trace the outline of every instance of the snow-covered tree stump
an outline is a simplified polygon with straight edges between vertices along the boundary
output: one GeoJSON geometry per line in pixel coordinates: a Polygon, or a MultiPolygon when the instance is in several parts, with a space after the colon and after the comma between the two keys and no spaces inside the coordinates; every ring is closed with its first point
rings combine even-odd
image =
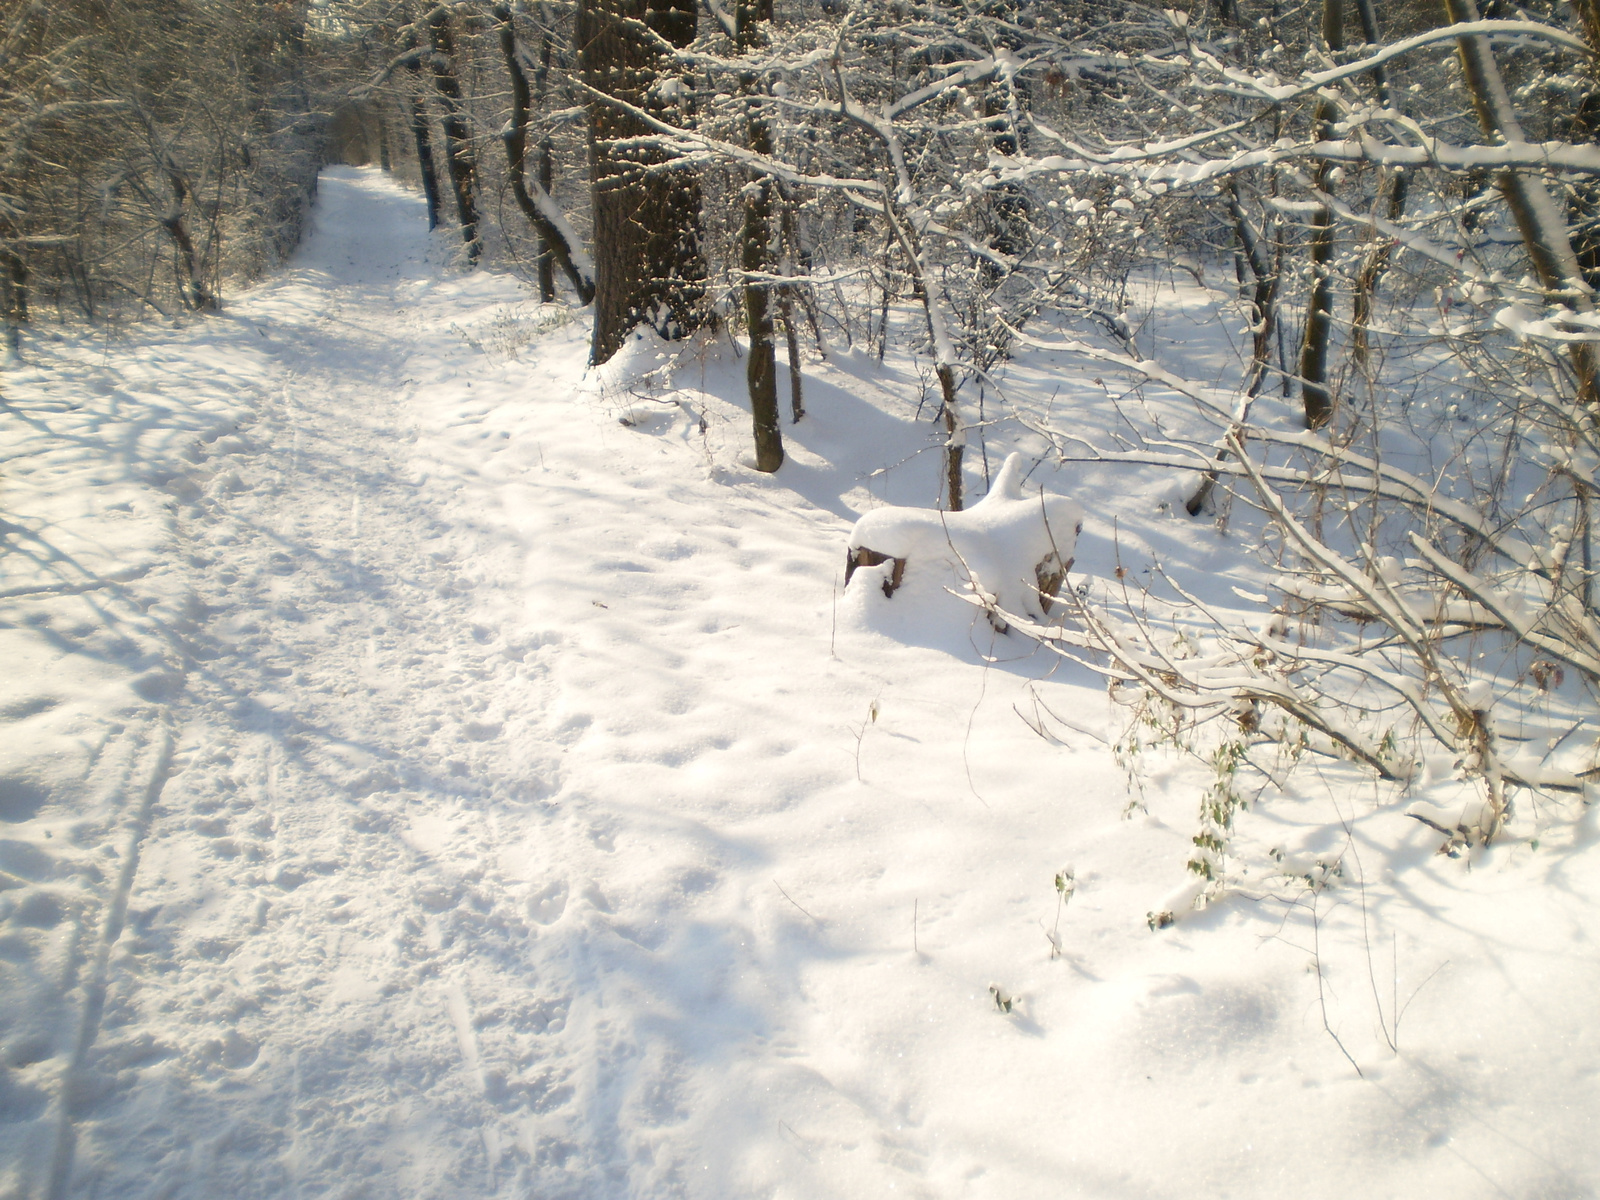
{"type": "Polygon", "coordinates": [[[873,579],[888,598],[921,575],[926,580],[939,579],[947,569],[991,607],[1044,619],[1060,595],[1074,561],[1074,551],[1085,511],[1072,499],[1041,493],[1023,495],[1023,461],[1019,454],[1008,456],[989,493],[969,510],[952,512],[889,506],[863,515],[852,531],[847,548],[846,587],[858,574],[873,579]]]}

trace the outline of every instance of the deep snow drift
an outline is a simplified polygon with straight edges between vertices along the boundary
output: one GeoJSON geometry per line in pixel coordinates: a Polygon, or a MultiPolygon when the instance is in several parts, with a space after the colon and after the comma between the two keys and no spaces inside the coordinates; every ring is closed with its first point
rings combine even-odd
{"type": "MultiPolygon", "coordinates": [[[[1110,749],[1122,721],[1092,677],[1001,634],[954,596],[841,585],[851,523],[878,505],[932,505],[940,469],[913,362],[837,352],[807,369],[807,420],[785,430],[792,458],[774,478],[747,470],[741,366],[726,342],[669,353],[641,340],[610,370],[585,374],[582,314],[533,304],[512,279],[450,267],[450,247],[428,240],[419,200],[372,170],[327,172],[314,232],[291,269],[189,329],[42,344],[3,381],[0,589],[0,1196],[849,1197],[1590,1195],[1600,1174],[1596,836],[1592,812],[1468,862],[1445,861],[1392,794],[1297,775],[1301,792],[1250,811],[1240,832],[1303,863],[1344,862],[1334,886],[1296,902],[1239,896],[1152,933],[1146,915],[1181,887],[1203,777],[1155,748],[1140,752],[1134,792],[1110,749]],[[1070,863],[1077,890],[1062,910],[1052,880],[1070,863]]],[[[1045,464],[1027,482],[1088,508],[1071,582],[1102,580],[1135,551],[1220,580],[1243,560],[1224,532],[1167,514],[1160,477],[1057,472],[1045,464]]],[[[1013,366],[1010,400],[1108,427],[1116,419],[1100,369],[1039,356],[1013,366]]],[[[1195,286],[1166,298],[1188,355],[1230,370],[1214,297],[1195,286]]],[[[1038,451],[1020,428],[996,428],[989,454],[1038,451]]]]}

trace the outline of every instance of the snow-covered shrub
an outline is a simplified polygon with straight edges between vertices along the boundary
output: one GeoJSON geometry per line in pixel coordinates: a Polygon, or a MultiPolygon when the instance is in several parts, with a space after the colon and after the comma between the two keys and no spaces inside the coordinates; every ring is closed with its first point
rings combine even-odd
{"type": "Polygon", "coordinates": [[[1593,236],[1557,198],[1589,196],[1598,171],[1587,144],[1528,143],[1496,60],[1499,46],[1519,72],[1550,72],[1591,59],[1593,30],[1559,20],[1482,21],[1468,0],[1449,0],[1454,26],[1384,45],[1371,4],[1357,4],[1365,45],[1333,21],[1300,33],[1306,54],[1296,56],[1290,30],[1250,31],[1224,18],[1181,23],[1185,50],[1100,67],[1174,100],[1157,130],[1040,129],[1033,149],[1008,156],[994,177],[1009,184],[1065,174],[1078,194],[1115,181],[1113,209],[1131,217],[1187,190],[1230,216],[1250,358],[1237,384],[1143,357],[1129,338],[1044,342],[1017,328],[1014,338],[1119,367],[1135,385],[1191,402],[1212,432],[1184,439],[1154,420],[1117,444],[1087,444],[1078,430],[1041,426],[1067,461],[1121,462],[1193,472],[1191,513],[1205,513],[1212,480],[1233,497],[1229,530],[1258,544],[1271,583],[1223,600],[1210,582],[1154,571],[1150,588],[1124,581],[1075,606],[1066,628],[991,604],[991,615],[1102,671],[1167,744],[1196,754],[1212,768],[1189,867],[1214,891],[1234,883],[1228,859],[1246,774],[1277,784],[1297,762],[1353,762],[1414,806],[1408,815],[1446,835],[1442,851],[1460,855],[1510,833],[1536,840],[1540,812],[1559,813],[1600,770],[1600,629],[1592,500],[1600,491],[1599,381],[1593,236]]]}

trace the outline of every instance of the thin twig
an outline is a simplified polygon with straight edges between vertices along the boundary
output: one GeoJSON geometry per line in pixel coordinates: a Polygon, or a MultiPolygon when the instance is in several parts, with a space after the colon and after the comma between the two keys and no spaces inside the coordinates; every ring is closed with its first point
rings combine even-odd
{"type": "Polygon", "coordinates": [[[796,902],[777,881],[773,879],[774,885],[788,902],[814,923],[818,928],[822,927],[823,923],[796,902]]]}
{"type": "Polygon", "coordinates": [[[1355,1070],[1358,1076],[1364,1079],[1364,1073],[1329,1022],[1326,1006],[1323,977],[1320,955],[1320,920],[1317,908],[1317,900],[1315,894],[1312,899],[1313,944],[1314,964],[1317,979],[1318,999],[1322,1022],[1325,1030],[1355,1070]]]}

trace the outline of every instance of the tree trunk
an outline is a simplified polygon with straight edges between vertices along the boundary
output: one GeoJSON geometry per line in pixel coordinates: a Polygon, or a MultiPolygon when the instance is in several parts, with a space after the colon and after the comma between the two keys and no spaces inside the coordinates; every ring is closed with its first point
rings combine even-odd
{"type": "MultiPolygon", "coordinates": [[[[537,268],[541,300],[546,303],[555,300],[554,261],[550,246],[540,231],[537,268]]],[[[553,187],[553,145],[547,131],[540,139],[537,154],[537,173],[539,185],[546,195],[550,195],[553,187]]],[[[548,74],[553,50],[553,39],[548,29],[541,32],[539,65],[535,78],[538,100],[542,108],[546,95],[548,74]]],[[[591,302],[593,297],[591,280],[591,293],[586,303],[591,302]]]]}
{"type": "Polygon", "coordinates": [[[425,102],[416,85],[420,74],[420,65],[413,61],[408,68],[414,78],[409,103],[410,121],[417,154],[420,176],[427,205],[429,228],[430,232],[438,227],[440,216],[440,192],[429,127],[429,119],[425,102]]]}
{"type": "Polygon", "coordinates": [[[789,286],[783,286],[779,293],[779,313],[786,340],[787,358],[790,382],[792,423],[798,423],[804,415],[803,398],[803,378],[802,363],[794,320],[792,292],[789,286]]]}
{"type": "MultiPolygon", "coordinates": [[[[769,271],[768,241],[771,206],[771,180],[759,175],[748,184],[741,240],[741,264],[747,275],[744,296],[750,345],[747,361],[747,380],[753,420],[757,470],[775,472],[782,464],[784,457],[779,421],[773,324],[768,284],[749,281],[748,274],[769,271]]],[[[752,148],[759,153],[770,153],[770,140],[764,145],[754,131],[765,123],[752,119],[752,148]]]]}
{"type": "Polygon", "coordinates": [[[658,111],[664,119],[685,118],[655,87],[666,65],[653,42],[629,25],[638,21],[673,47],[688,46],[696,34],[695,0],[579,0],[575,32],[582,81],[593,91],[589,106],[590,165],[594,215],[595,315],[591,363],[609,361],[635,326],[646,322],[668,341],[686,337],[710,319],[705,307],[706,266],[701,246],[700,187],[692,169],[668,166],[662,153],[629,141],[650,136],[654,131],[627,112],[604,102],[607,94],[633,105],[658,111]]]}
{"type": "Polygon", "coordinates": [[[183,218],[183,210],[190,194],[188,186],[180,174],[169,166],[167,170],[168,181],[173,193],[173,202],[159,222],[168,235],[177,253],[180,278],[180,291],[187,305],[195,311],[216,311],[220,306],[217,298],[206,286],[202,279],[195,247],[183,218]]]}
{"type": "Polygon", "coordinates": [[[469,132],[463,110],[460,87],[455,65],[456,55],[448,10],[441,6],[429,16],[429,27],[433,53],[430,57],[436,88],[441,98],[446,145],[446,160],[463,240],[466,245],[468,262],[476,265],[481,255],[481,242],[478,235],[476,165],[469,132]]]}
{"type": "MultiPolygon", "coordinates": [[[[1568,122],[1567,141],[1580,144],[1600,142],[1600,60],[1595,56],[1600,55],[1600,0],[1572,0],[1571,6],[1578,17],[1584,38],[1592,51],[1587,62],[1590,84],[1568,122]]],[[[1590,287],[1600,289],[1600,183],[1589,178],[1568,182],[1572,197],[1571,234],[1579,264],[1590,287]]]]}
{"type": "MultiPolygon", "coordinates": [[[[1565,304],[1585,313],[1594,307],[1562,214],[1542,181],[1521,170],[1508,168],[1499,173],[1495,182],[1506,199],[1541,284],[1552,304],[1565,304]]],[[[1489,42],[1481,36],[1460,37],[1458,47],[1469,92],[1485,136],[1492,141],[1523,143],[1525,139],[1489,42]]],[[[1588,344],[1573,342],[1568,351],[1577,378],[1579,401],[1592,410],[1600,408],[1600,389],[1595,352],[1588,344]]],[[[1475,0],[1443,0],[1453,24],[1479,20],[1475,0]]]]}
{"type": "Polygon", "coordinates": [[[965,442],[965,428],[960,420],[953,367],[941,361],[935,369],[940,384],[947,438],[946,455],[946,491],[948,511],[961,512],[964,506],[963,465],[965,442]]]}
{"type": "MultiPolygon", "coordinates": [[[[1386,234],[1374,232],[1374,241],[1363,262],[1355,283],[1352,318],[1352,352],[1358,364],[1365,368],[1368,360],[1370,338],[1369,332],[1376,300],[1376,291],[1392,259],[1394,240],[1386,234]]],[[[1403,169],[1396,169],[1383,185],[1379,195],[1385,200],[1385,217],[1391,223],[1397,222],[1404,214],[1409,188],[1409,178],[1403,169]]]]}
{"type": "MultiPolygon", "coordinates": [[[[812,267],[812,255],[802,241],[798,223],[795,218],[795,204],[778,181],[781,221],[781,240],[785,249],[784,274],[792,277],[796,266],[808,275],[812,267]]],[[[827,348],[817,319],[815,307],[809,288],[786,285],[782,293],[784,318],[793,338],[792,307],[797,301],[806,318],[819,354],[823,359],[827,359],[827,348]]],[[[796,411],[803,413],[800,403],[801,374],[797,344],[791,357],[791,378],[796,411]]]]}
{"type": "MultiPolygon", "coordinates": [[[[1269,227],[1267,239],[1271,245],[1271,255],[1256,235],[1240,197],[1236,181],[1230,181],[1227,190],[1230,212],[1234,219],[1236,237],[1240,245],[1240,256],[1248,266],[1254,281],[1251,297],[1252,361],[1242,404],[1236,413],[1235,430],[1247,418],[1251,404],[1262,388],[1267,377],[1277,322],[1276,300],[1282,265],[1282,239],[1269,227]]],[[[1203,510],[1214,490],[1218,477],[1216,469],[1204,473],[1198,486],[1186,501],[1185,510],[1191,516],[1196,516],[1203,510]]],[[[1218,451],[1217,460],[1224,460],[1229,452],[1224,448],[1218,451]]]]}
{"type": "MultiPolygon", "coordinates": [[[[1369,331],[1377,288],[1390,263],[1394,242],[1389,236],[1375,231],[1373,243],[1364,260],[1355,283],[1352,320],[1352,354],[1359,365],[1365,369],[1369,352],[1369,331]]],[[[1409,186],[1409,176],[1398,168],[1384,182],[1379,196],[1386,201],[1386,219],[1395,224],[1404,214],[1409,186]]],[[[1379,33],[1376,14],[1372,0],[1355,0],[1365,40],[1371,46],[1379,45],[1379,33]]],[[[1380,65],[1371,71],[1380,104],[1386,109],[1395,107],[1385,68],[1380,65]]]]}
{"type": "MultiPolygon", "coordinates": [[[[527,79],[518,57],[514,25],[509,4],[495,4],[492,11],[499,28],[499,39],[512,87],[513,104],[511,118],[503,136],[507,154],[510,182],[519,206],[540,240],[541,298],[547,301],[554,298],[553,279],[547,295],[544,287],[551,257],[559,264],[584,304],[591,303],[595,293],[593,281],[575,262],[574,248],[569,242],[567,234],[552,218],[555,205],[545,186],[539,185],[537,198],[529,193],[525,171],[527,125],[531,94],[527,79]]],[[[548,172],[547,157],[540,173],[548,172]]]]}
{"type": "MultiPolygon", "coordinates": [[[[936,294],[919,245],[914,225],[897,213],[894,201],[886,193],[883,210],[892,241],[899,245],[911,274],[913,295],[922,304],[933,349],[942,402],[940,412],[946,431],[946,498],[948,511],[961,511],[964,506],[963,468],[964,453],[969,426],[959,404],[955,375],[955,357],[943,308],[936,294]]],[[[900,153],[899,146],[894,145],[895,154],[900,153]]]]}
{"type": "MultiPolygon", "coordinates": [[[[1333,215],[1328,205],[1321,205],[1313,215],[1310,248],[1310,262],[1313,278],[1307,309],[1305,333],[1299,365],[1302,401],[1307,429],[1324,427],[1332,418],[1335,401],[1327,385],[1327,364],[1332,325],[1332,299],[1331,270],[1334,246],[1333,215]]],[[[1344,49],[1341,0],[1323,0],[1323,36],[1330,52],[1344,49]]],[[[1321,141],[1333,140],[1337,110],[1331,100],[1319,99],[1315,113],[1316,138],[1321,141]]],[[[1319,192],[1328,193],[1334,164],[1325,159],[1317,164],[1313,183],[1319,192]]]]}
{"type": "MultiPolygon", "coordinates": [[[[29,321],[28,292],[28,273],[25,260],[16,251],[6,251],[0,258],[4,265],[3,294],[4,302],[5,346],[8,352],[14,356],[20,353],[22,327],[29,321]]],[[[0,226],[0,233],[10,233],[10,226],[0,226]]]]}
{"type": "MultiPolygon", "coordinates": [[[[774,334],[769,283],[752,276],[773,274],[770,249],[773,181],[768,175],[752,172],[744,191],[744,217],[741,235],[741,265],[747,276],[743,291],[750,347],[747,363],[747,382],[753,420],[757,470],[775,472],[784,461],[777,398],[774,334]]],[[[758,48],[761,42],[755,2],[740,0],[735,10],[736,48],[746,55],[758,48]]],[[[747,100],[748,141],[752,151],[767,158],[773,149],[770,127],[753,100],[747,100]]],[[[759,85],[754,72],[742,72],[739,87],[748,98],[755,94],[759,85]]]]}

